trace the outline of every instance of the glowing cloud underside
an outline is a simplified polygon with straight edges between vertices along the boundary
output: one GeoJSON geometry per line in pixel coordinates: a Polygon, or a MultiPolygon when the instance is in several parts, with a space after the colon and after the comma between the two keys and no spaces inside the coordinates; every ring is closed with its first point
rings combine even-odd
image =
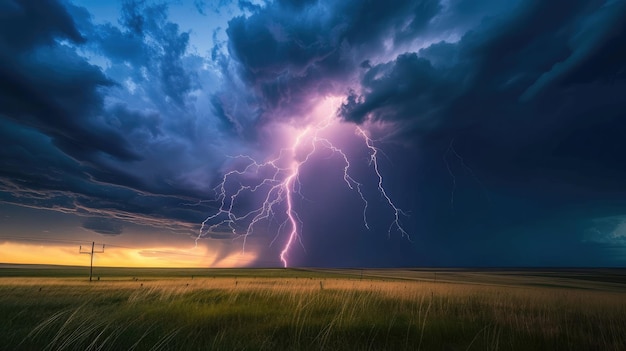
{"type": "MultiPolygon", "coordinates": [[[[300,173],[304,165],[308,164],[313,156],[322,149],[340,157],[344,164],[343,178],[348,188],[355,191],[363,202],[363,223],[366,228],[371,229],[367,220],[368,202],[362,190],[363,184],[355,180],[350,174],[351,163],[346,153],[323,134],[327,134],[340,125],[334,113],[342,100],[337,98],[328,98],[312,112],[310,126],[292,130],[292,136],[288,142],[289,147],[282,148],[274,158],[261,162],[248,155],[232,156],[233,161],[240,165],[225,173],[220,183],[215,187],[217,210],[203,221],[195,243],[201,238],[226,231],[232,235],[234,239],[243,239],[242,251],[245,252],[247,238],[254,233],[256,226],[262,222],[271,221],[278,217],[284,218],[278,227],[273,243],[280,237],[286,235],[286,241],[280,254],[280,259],[285,267],[289,266],[289,251],[295,242],[299,241],[303,224],[295,208],[296,200],[304,197],[301,193],[300,173]],[[244,209],[250,202],[258,203],[250,209],[244,209]]],[[[354,125],[354,133],[362,138],[364,145],[369,151],[369,165],[377,179],[378,190],[388,206],[393,210],[394,218],[389,227],[388,236],[394,229],[410,241],[409,233],[402,227],[401,216],[407,216],[392,200],[383,186],[384,180],[379,168],[378,159],[379,150],[364,129],[354,125]]]]}

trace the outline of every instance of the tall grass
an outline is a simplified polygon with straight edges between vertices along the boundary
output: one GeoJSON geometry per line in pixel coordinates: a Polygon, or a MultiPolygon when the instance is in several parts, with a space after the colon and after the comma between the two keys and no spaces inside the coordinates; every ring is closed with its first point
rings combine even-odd
{"type": "Polygon", "coordinates": [[[9,350],[200,350],[461,350],[626,350],[626,303],[625,294],[568,289],[481,286],[477,285],[404,281],[360,280],[345,278],[242,277],[217,277],[189,279],[157,279],[150,281],[104,281],[89,283],[76,279],[12,278],[0,279],[0,347],[9,350]]]}

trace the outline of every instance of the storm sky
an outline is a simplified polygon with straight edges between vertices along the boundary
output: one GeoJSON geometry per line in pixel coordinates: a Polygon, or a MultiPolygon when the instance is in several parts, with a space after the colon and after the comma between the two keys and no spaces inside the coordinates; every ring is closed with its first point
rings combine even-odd
{"type": "Polygon", "coordinates": [[[297,235],[286,251],[290,266],[624,266],[626,255],[626,1],[455,0],[329,1],[320,0],[232,1],[178,1],[0,0],[0,262],[30,262],[36,249],[41,262],[74,263],[78,245],[93,241],[110,244],[108,264],[131,265],[143,259],[153,265],[236,266],[282,266],[281,256],[293,228],[289,215],[294,212],[297,235]],[[244,215],[259,208],[277,183],[274,209],[246,232],[251,218],[244,215]]]}

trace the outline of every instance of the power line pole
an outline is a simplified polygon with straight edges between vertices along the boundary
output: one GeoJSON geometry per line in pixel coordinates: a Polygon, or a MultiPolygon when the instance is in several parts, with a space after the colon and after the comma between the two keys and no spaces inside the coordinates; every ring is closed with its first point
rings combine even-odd
{"type": "Polygon", "coordinates": [[[102,253],[104,252],[105,244],[102,244],[102,248],[98,251],[94,251],[95,246],[95,242],[92,242],[91,249],[90,251],[83,251],[82,246],[82,244],[79,248],[79,253],[82,254],[89,254],[90,256],[90,272],[89,279],[90,283],[92,281],[93,265],[93,257],[95,253],[102,253]]]}

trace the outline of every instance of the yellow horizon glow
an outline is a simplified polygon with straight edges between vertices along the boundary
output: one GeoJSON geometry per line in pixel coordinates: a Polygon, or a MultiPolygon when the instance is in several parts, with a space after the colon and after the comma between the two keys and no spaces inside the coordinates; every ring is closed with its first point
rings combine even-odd
{"type": "MultiPolygon", "coordinates": [[[[105,247],[105,252],[94,254],[94,266],[113,267],[159,268],[213,268],[245,267],[253,264],[258,255],[247,250],[245,253],[237,252],[224,255],[217,251],[211,252],[208,248],[199,246],[191,249],[182,249],[174,247],[152,247],[139,249],[112,247],[105,247]]],[[[3,242],[0,246],[0,262],[11,264],[31,264],[54,265],[88,266],[90,262],[89,254],[79,254],[77,245],[44,245],[33,243],[3,242]]]]}

